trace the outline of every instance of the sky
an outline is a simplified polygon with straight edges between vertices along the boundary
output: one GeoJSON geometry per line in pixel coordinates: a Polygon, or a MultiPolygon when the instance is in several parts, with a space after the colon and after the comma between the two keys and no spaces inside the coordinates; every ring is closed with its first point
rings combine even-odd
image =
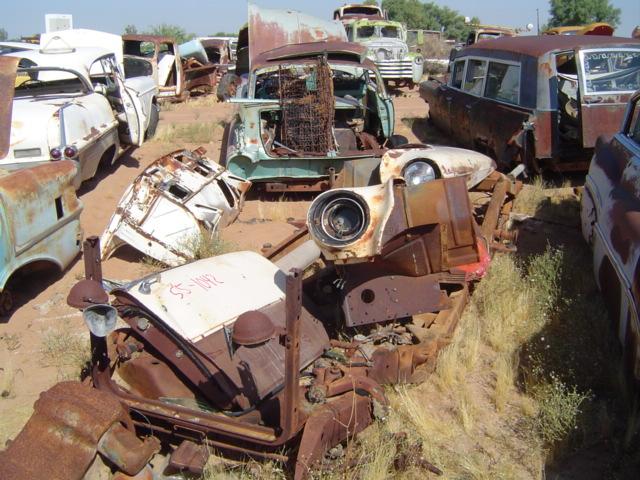
{"type": "MultiPolygon", "coordinates": [[[[10,38],[44,32],[44,13],[56,13],[73,14],[74,28],[88,28],[121,34],[126,24],[135,24],[139,32],[154,24],[167,23],[179,25],[189,32],[199,35],[207,35],[220,31],[237,32],[240,26],[246,22],[247,2],[243,0],[216,1],[212,0],[110,0],[105,2],[86,0],[30,0],[28,4],[17,1],[3,0],[1,27],[6,29],[10,38]]],[[[478,16],[483,23],[524,28],[529,23],[536,25],[536,8],[539,12],[541,26],[548,20],[549,4],[547,0],[512,1],[500,0],[449,0],[434,2],[452,8],[469,17],[478,16]]],[[[333,10],[346,2],[326,0],[256,0],[257,4],[262,7],[295,9],[318,17],[331,18],[333,10]]],[[[621,24],[615,33],[621,36],[628,37],[635,26],[640,24],[640,0],[612,0],[612,4],[622,10],[621,24]]]]}

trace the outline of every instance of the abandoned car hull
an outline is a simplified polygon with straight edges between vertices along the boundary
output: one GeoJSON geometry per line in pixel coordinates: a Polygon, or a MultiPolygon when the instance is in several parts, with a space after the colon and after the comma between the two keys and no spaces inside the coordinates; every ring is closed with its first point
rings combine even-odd
{"type": "Polygon", "coordinates": [[[73,181],[77,173],[76,165],[71,161],[64,161],[11,172],[0,171],[0,198],[2,202],[2,210],[0,214],[0,223],[3,234],[0,243],[0,257],[2,261],[0,272],[0,314],[6,314],[10,312],[13,302],[11,289],[15,288],[13,281],[20,272],[26,272],[30,267],[50,266],[62,271],[77,257],[80,250],[82,231],[80,224],[81,203],[76,197],[73,181]]]}
{"type": "Polygon", "coordinates": [[[620,131],[609,142],[604,139],[599,140],[585,183],[581,204],[582,233],[593,250],[593,268],[596,281],[601,291],[615,330],[624,350],[625,368],[636,387],[640,386],[640,221],[638,215],[640,208],[640,122],[638,118],[640,107],[640,91],[632,98],[620,131]]]}
{"type": "Polygon", "coordinates": [[[245,194],[251,183],[234,176],[217,164],[204,156],[205,150],[201,148],[193,151],[180,150],[164,156],[152,163],[132,184],[124,193],[108,226],[102,237],[102,259],[108,259],[121,245],[128,244],[148,256],[168,265],[176,266],[194,258],[198,251],[199,245],[218,234],[218,230],[234,221],[242,209],[245,194]]]}
{"type": "Polygon", "coordinates": [[[463,145],[489,154],[497,160],[501,168],[508,169],[515,163],[524,163],[529,169],[585,170],[598,135],[612,136],[616,131],[631,93],[640,86],[636,63],[640,57],[640,43],[633,40],[610,37],[591,37],[545,36],[541,37],[508,37],[477,43],[458,52],[452,62],[452,71],[446,84],[432,79],[421,84],[420,95],[429,105],[429,118],[442,130],[457,138],[463,145]]]}

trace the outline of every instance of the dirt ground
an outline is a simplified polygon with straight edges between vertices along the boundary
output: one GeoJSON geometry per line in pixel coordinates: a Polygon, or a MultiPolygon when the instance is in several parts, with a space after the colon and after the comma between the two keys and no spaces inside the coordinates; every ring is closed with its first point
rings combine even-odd
{"type": "MultiPolygon", "coordinates": [[[[88,333],[79,312],[66,305],[66,297],[73,284],[83,277],[84,269],[82,258],[78,257],[64,273],[44,272],[26,278],[20,285],[17,294],[17,307],[10,317],[0,319],[0,448],[17,434],[32,412],[33,404],[40,394],[61,379],[71,377],[78,362],[78,352],[70,348],[65,352],[65,346],[77,345],[76,350],[88,349],[88,333]]],[[[203,145],[212,159],[218,159],[223,128],[221,123],[233,115],[234,105],[217,103],[210,97],[176,105],[171,105],[162,110],[157,138],[125,154],[109,168],[103,168],[93,180],[84,183],[78,194],[84,206],[81,222],[85,237],[102,234],[123,192],[133,179],[155,159],[174,150],[198,147],[199,143],[184,144],[177,141],[166,141],[161,132],[171,125],[210,124],[213,130],[213,140],[203,145]]],[[[249,198],[238,220],[223,232],[223,238],[237,249],[259,250],[266,243],[275,244],[287,237],[294,229],[286,220],[304,218],[310,198],[296,198],[293,202],[278,196],[259,198],[249,198]]],[[[430,132],[427,136],[422,130],[428,106],[419,98],[416,91],[395,92],[396,133],[404,135],[412,142],[428,139],[434,143],[446,143],[430,132]]],[[[102,265],[104,278],[120,280],[133,279],[145,274],[145,267],[136,251],[124,247],[102,265]]]]}

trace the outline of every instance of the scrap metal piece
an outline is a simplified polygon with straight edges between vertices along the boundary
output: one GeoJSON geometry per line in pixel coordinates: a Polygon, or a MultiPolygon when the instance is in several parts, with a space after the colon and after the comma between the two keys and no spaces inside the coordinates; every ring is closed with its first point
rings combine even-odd
{"type": "Polygon", "coordinates": [[[101,240],[101,255],[103,260],[108,259],[121,245],[128,244],[143,253],[168,265],[176,266],[194,259],[197,246],[204,238],[213,236],[222,228],[233,222],[242,208],[245,194],[251,183],[231,174],[221,166],[204,156],[205,150],[200,148],[193,151],[179,150],[159,158],[143,171],[125,192],[101,240]]]}
{"type": "Polygon", "coordinates": [[[19,59],[15,57],[8,57],[0,56],[0,159],[4,159],[8,154],[10,146],[11,123],[14,91],[17,67],[19,59]]]}
{"type": "MultiPolygon", "coordinates": [[[[80,480],[91,464],[97,452],[99,443],[107,431],[115,425],[129,422],[128,415],[116,397],[107,392],[95,389],[77,382],[70,381],[58,383],[41,395],[34,405],[34,413],[20,433],[5,451],[0,452],[0,478],[18,480],[80,480]]],[[[129,452],[130,466],[143,468],[154,452],[136,450],[129,452]]],[[[131,431],[126,431],[135,441],[140,442],[131,431]]],[[[134,468],[128,468],[128,472],[137,473],[134,468]]]]}
{"type": "Polygon", "coordinates": [[[261,54],[286,45],[295,45],[313,42],[330,41],[347,42],[347,37],[344,28],[340,22],[323,20],[292,10],[268,9],[258,7],[250,2],[248,11],[249,19],[249,51],[251,66],[255,59],[261,54]]]}

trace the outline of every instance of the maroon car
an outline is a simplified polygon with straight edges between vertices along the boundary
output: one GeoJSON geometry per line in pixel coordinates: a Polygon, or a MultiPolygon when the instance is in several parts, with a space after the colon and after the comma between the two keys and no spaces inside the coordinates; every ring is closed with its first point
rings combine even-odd
{"type": "Polygon", "coordinates": [[[452,61],[451,72],[446,83],[431,79],[421,84],[420,95],[429,105],[429,116],[436,126],[467,146],[493,156],[503,168],[510,168],[516,163],[524,163],[535,172],[547,168],[558,170],[586,170],[597,138],[601,135],[612,136],[618,129],[631,94],[640,87],[640,40],[626,38],[591,36],[522,36],[501,38],[477,43],[459,51],[452,61]]]}

